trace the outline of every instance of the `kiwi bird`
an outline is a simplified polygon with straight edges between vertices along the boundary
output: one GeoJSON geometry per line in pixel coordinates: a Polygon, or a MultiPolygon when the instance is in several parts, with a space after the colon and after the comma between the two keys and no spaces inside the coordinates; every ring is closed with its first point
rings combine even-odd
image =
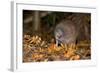
{"type": "Polygon", "coordinates": [[[78,33],[77,29],[74,23],[70,20],[64,20],[60,22],[56,27],[54,32],[56,41],[56,45],[63,43],[64,44],[71,44],[76,42],[76,40],[78,33]]]}

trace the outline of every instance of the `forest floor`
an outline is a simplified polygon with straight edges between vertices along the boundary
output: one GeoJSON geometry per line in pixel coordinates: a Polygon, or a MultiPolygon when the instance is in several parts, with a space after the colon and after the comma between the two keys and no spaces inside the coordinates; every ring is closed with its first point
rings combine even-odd
{"type": "Polygon", "coordinates": [[[90,41],[84,40],[85,41],[81,41],[77,44],[62,44],[59,46],[57,46],[54,39],[52,38],[50,43],[49,43],[45,40],[41,38],[42,37],[36,35],[32,36],[28,35],[24,35],[23,38],[23,62],[41,62],[56,61],[62,61],[77,60],[82,60],[91,59],[91,54],[90,41]]]}

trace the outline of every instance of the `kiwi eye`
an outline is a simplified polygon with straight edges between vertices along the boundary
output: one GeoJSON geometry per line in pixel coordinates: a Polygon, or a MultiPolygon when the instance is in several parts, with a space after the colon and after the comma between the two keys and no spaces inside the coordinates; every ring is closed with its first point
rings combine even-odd
{"type": "Polygon", "coordinates": [[[63,37],[61,36],[63,35],[59,35],[59,38],[63,37]]]}
{"type": "Polygon", "coordinates": [[[58,38],[61,38],[63,36],[61,35],[57,35],[58,38]]]}

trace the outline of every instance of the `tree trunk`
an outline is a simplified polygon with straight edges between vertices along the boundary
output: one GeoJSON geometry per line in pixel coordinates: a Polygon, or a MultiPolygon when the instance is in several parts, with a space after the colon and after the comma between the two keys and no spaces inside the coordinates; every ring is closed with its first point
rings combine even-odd
{"type": "Polygon", "coordinates": [[[39,11],[35,11],[33,14],[33,32],[36,31],[36,32],[40,30],[40,12],[39,11]]]}

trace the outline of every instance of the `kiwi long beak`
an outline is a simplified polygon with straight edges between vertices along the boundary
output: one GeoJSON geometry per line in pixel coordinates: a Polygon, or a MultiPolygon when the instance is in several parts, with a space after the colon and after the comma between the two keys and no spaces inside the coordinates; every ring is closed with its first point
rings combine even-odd
{"type": "Polygon", "coordinates": [[[61,45],[61,41],[60,40],[56,40],[56,46],[57,46],[61,45]]]}

